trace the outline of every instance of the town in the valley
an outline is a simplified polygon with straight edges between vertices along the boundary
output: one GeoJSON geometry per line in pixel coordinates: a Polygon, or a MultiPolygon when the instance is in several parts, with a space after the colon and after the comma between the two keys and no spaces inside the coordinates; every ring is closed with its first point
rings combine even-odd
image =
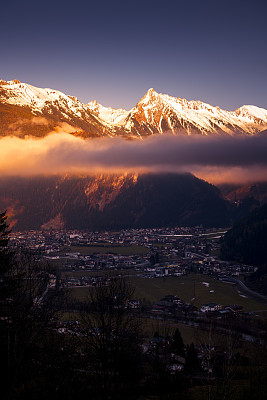
{"type": "MultiPolygon", "coordinates": [[[[267,299],[262,295],[249,289],[244,282],[244,278],[257,270],[256,266],[239,264],[219,259],[220,240],[227,231],[220,229],[205,229],[201,227],[187,228],[173,228],[131,229],[115,232],[44,231],[13,232],[10,238],[10,246],[19,249],[27,248],[34,256],[38,262],[45,262],[53,267],[50,276],[49,287],[75,289],[77,294],[80,290],[96,286],[100,283],[108,285],[110,277],[115,274],[126,278],[133,279],[138,293],[138,282],[144,281],[148,288],[152,279],[160,282],[172,282],[171,287],[177,287],[184,284],[183,277],[190,293],[187,299],[180,296],[178,289],[167,293],[157,301],[147,301],[146,296],[133,298],[127,302],[127,306],[134,312],[140,312],[144,318],[175,321],[184,324],[199,326],[205,329],[209,326],[211,318],[216,320],[216,329],[219,333],[225,330],[225,321],[247,316],[251,318],[255,315],[255,311],[243,306],[243,300],[250,298],[256,303],[266,303],[267,299]],[[199,286],[205,289],[209,299],[216,295],[212,284],[217,281],[227,288],[232,285],[241,302],[225,304],[219,301],[205,301],[203,294],[199,297],[199,286]]],[[[247,325],[242,333],[244,340],[253,341],[259,344],[264,344],[265,340],[263,332],[247,325]]],[[[74,325],[72,321],[57,322],[60,330],[66,331],[79,330],[77,320],[74,325]]],[[[78,299],[72,311],[79,309],[80,304],[78,299]]]]}

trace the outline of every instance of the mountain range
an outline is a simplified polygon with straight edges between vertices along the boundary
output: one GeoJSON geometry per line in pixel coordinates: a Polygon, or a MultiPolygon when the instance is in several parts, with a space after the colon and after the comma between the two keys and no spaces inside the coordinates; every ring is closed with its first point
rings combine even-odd
{"type": "MultiPolygon", "coordinates": [[[[57,176],[15,177],[0,177],[0,210],[8,209],[9,220],[15,230],[36,229],[60,229],[64,228],[97,230],[108,229],[118,229],[134,227],[187,226],[201,225],[206,226],[229,226],[235,218],[240,217],[261,202],[265,202],[266,190],[263,186],[248,190],[235,187],[223,188],[225,199],[218,188],[190,174],[149,174],[139,175],[126,173],[115,175],[74,176],[66,175],[57,176]]],[[[17,80],[7,81],[1,80],[0,85],[0,137],[13,136],[24,138],[30,137],[41,138],[53,132],[65,132],[82,138],[119,136],[130,139],[170,133],[174,135],[254,135],[267,130],[267,110],[254,106],[243,106],[234,111],[226,111],[199,101],[190,101],[158,93],[153,89],[149,89],[142,99],[129,111],[105,107],[94,101],[84,104],[75,97],[66,95],[58,90],[37,88],[17,80]]]]}
{"type": "Polygon", "coordinates": [[[0,80],[0,136],[16,136],[24,138],[29,136],[44,137],[49,133],[63,130],[80,137],[122,136],[128,138],[144,137],[154,134],[161,134],[168,133],[189,135],[194,134],[206,135],[211,134],[225,134],[229,135],[238,134],[253,135],[267,129],[267,110],[251,105],[245,105],[234,111],[227,111],[200,101],[189,101],[185,99],[172,97],[165,94],[159,94],[153,88],[149,89],[142,99],[129,111],[102,106],[95,101],[84,104],[75,97],[66,95],[59,91],[51,89],[41,89],[19,81],[15,79],[11,81],[0,80]]]}

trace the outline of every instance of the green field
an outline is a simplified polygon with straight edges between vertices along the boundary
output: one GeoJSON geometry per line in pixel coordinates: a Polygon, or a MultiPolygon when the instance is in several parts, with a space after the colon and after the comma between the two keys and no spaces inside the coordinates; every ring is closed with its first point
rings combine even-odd
{"type": "MultiPolygon", "coordinates": [[[[196,299],[192,303],[199,307],[204,303],[209,302],[215,302],[223,305],[232,304],[238,304],[244,307],[244,311],[259,311],[260,318],[264,317],[264,313],[259,310],[266,310],[266,306],[252,299],[240,297],[231,284],[225,283],[204,275],[196,274],[192,274],[185,276],[148,279],[133,276],[127,279],[135,286],[134,298],[146,299],[152,303],[155,303],[167,294],[175,294],[188,303],[192,299],[195,289],[196,299]],[[209,282],[209,287],[205,286],[202,282],[209,282]],[[210,290],[215,290],[211,294],[210,290]]],[[[152,319],[141,319],[142,330],[146,337],[150,337],[156,332],[163,334],[165,332],[171,335],[178,326],[185,344],[196,343],[194,344],[205,342],[208,337],[208,332],[195,327],[183,324],[176,324],[171,321],[167,321],[152,319]]],[[[90,288],[83,287],[81,288],[77,287],[69,290],[70,295],[82,301],[87,298],[90,288]]],[[[219,343],[221,342],[221,335],[217,334],[213,334],[213,340],[219,343]]],[[[251,346],[251,351],[255,351],[256,347],[249,342],[245,346],[251,346]]],[[[71,319],[75,319],[74,315],[71,319]]]]}
{"type": "MultiPolygon", "coordinates": [[[[244,311],[266,310],[267,306],[249,298],[241,297],[236,291],[232,285],[224,282],[219,281],[209,276],[197,274],[191,274],[186,276],[176,277],[168,277],[148,279],[132,276],[128,279],[135,288],[134,298],[145,299],[153,303],[155,303],[168,294],[176,295],[186,302],[191,303],[200,308],[204,303],[213,302],[225,305],[239,304],[244,307],[244,311]],[[205,286],[202,282],[209,283],[209,287],[205,286]],[[194,290],[195,292],[195,300],[191,300],[194,298],[194,290]],[[210,292],[210,290],[214,290],[214,292],[210,292]]],[[[85,299],[89,289],[85,287],[80,288],[78,287],[70,290],[71,295],[81,300],[85,299]]]]}
{"type": "Polygon", "coordinates": [[[136,277],[131,277],[130,280],[136,289],[135,296],[138,298],[145,298],[153,303],[155,303],[167,294],[172,294],[176,295],[186,302],[190,303],[190,302],[198,307],[205,303],[212,302],[218,303],[223,305],[238,304],[244,307],[244,311],[262,310],[266,309],[266,306],[250,298],[241,297],[234,288],[233,285],[219,281],[209,276],[198,274],[191,274],[186,276],[176,277],[168,277],[151,279],[147,279],[136,277]],[[201,282],[205,282],[209,283],[209,287],[207,287],[201,282]],[[214,292],[210,292],[210,290],[214,290],[214,292]]]}

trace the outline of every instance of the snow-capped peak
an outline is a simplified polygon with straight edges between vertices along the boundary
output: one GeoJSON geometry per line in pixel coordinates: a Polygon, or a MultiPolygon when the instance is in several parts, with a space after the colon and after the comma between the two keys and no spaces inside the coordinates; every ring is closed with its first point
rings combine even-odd
{"type": "Polygon", "coordinates": [[[264,129],[267,125],[267,111],[254,106],[244,106],[234,112],[230,112],[203,102],[194,100],[190,101],[181,98],[177,98],[164,94],[157,93],[154,89],[150,88],[144,96],[131,111],[127,119],[127,129],[143,130],[144,134],[171,132],[175,134],[183,130],[189,134],[196,133],[204,134],[215,133],[222,133],[233,134],[238,132],[252,134],[264,129]]]}
{"type": "Polygon", "coordinates": [[[95,100],[92,101],[86,104],[87,108],[88,106],[92,111],[99,112],[99,106],[102,106],[95,100]]]}
{"type": "Polygon", "coordinates": [[[22,83],[16,79],[6,82],[5,89],[9,104],[13,104],[25,106],[29,106],[37,111],[39,111],[46,107],[47,103],[53,103],[57,101],[63,101],[67,103],[71,107],[73,103],[77,103],[81,104],[77,99],[66,95],[59,91],[48,88],[38,88],[28,84],[22,83]]]}
{"type": "Polygon", "coordinates": [[[111,107],[105,107],[100,104],[95,100],[94,100],[86,104],[87,109],[94,113],[94,114],[105,122],[112,125],[117,124],[121,124],[124,119],[128,114],[130,112],[120,108],[121,109],[115,109],[111,107]]]}
{"type": "Polygon", "coordinates": [[[145,96],[150,97],[152,97],[159,94],[152,88],[150,88],[147,92],[145,96]]]}
{"type": "Polygon", "coordinates": [[[140,103],[144,103],[148,102],[155,101],[159,100],[161,95],[160,95],[152,88],[150,88],[142,98],[139,102],[140,103]]]}
{"type": "Polygon", "coordinates": [[[256,120],[254,119],[267,123],[267,110],[251,105],[245,105],[235,110],[234,114],[240,117],[246,117],[252,120],[256,120]]]}
{"type": "Polygon", "coordinates": [[[21,83],[18,79],[14,79],[14,80],[9,81],[6,83],[15,84],[20,84],[21,83]]]}
{"type": "MultiPolygon", "coordinates": [[[[88,132],[88,135],[123,135],[136,137],[168,132],[173,132],[173,134],[185,133],[189,135],[195,133],[204,135],[226,133],[231,135],[236,133],[249,134],[254,134],[267,129],[267,110],[251,105],[245,105],[234,111],[230,112],[200,101],[191,101],[178,97],[173,97],[166,94],[158,93],[151,87],[138,103],[129,111],[122,109],[114,109],[110,107],[104,107],[95,100],[87,104],[81,103],[76,97],[66,95],[60,91],[47,88],[38,88],[15,79],[11,81],[0,80],[0,103],[26,108],[28,113],[44,116],[58,122],[65,121],[83,132],[88,132]]],[[[11,121],[17,122],[15,115],[11,121]]],[[[12,106],[9,111],[12,113],[12,106]]]]}

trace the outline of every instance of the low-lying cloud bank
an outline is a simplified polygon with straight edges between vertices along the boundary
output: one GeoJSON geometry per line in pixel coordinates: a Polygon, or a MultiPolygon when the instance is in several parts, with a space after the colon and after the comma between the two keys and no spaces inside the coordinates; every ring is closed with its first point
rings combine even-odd
{"type": "Polygon", "coordinates": [[[2,176],[13,175],[24,175],[78,173],[92,174],[102,172],[108,173],[131,172],[191,172],[213,183],[231,182],[267,181],[267,134],[259,134],[252,136],[237,136],[233,137],[223,136],[188,136],[158,135],[152,136],[143,140],[126,140],[122,138],[109,138],[84,140],[65,133],[54,133],[42,139],[21,139],[13,137],[8,137],[0,139],[0,172],[2,176]]]}

